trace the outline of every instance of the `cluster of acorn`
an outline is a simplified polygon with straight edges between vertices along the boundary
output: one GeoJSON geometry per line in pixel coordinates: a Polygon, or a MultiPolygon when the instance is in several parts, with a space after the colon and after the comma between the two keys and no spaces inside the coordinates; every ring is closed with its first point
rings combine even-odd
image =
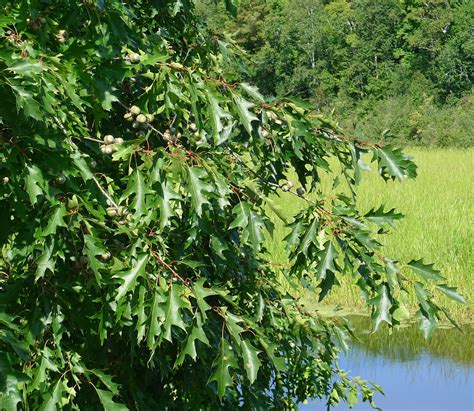
{"type": "Polygon", "coordinates": [[[103,139],[103,143],[105,143],[100,146],[100,150],[105,154],[109,154],[108,155],[112,154],[118,150],[117,145],[123,144],[124,140],[121,138],[116,138],[111,135],[106,135],[103,139]]]}
{"type": "Polygon", "coordinates": [[[281,185],[281,187],[282,191],[286,192],[290,191],[293,187],[294,186],[292,181],[288,180],[285,184],[281,185]]]}
{"type": "Polygon", "coordinates": [[[132,106],[129,112],[125,113],[124,118],[127,121],[132,122],[132,128],[137,130],[139,135],[145,135],[146,131],[148,128],[150,123],[152,123],[155,119],[153,114],[142,114],[141,109],[137,106],[132,106]]]}
{"type": "Polygon", "coordinates": [[[132,216],[127,210],[122,207],[109,206],[106,210],[107,216],[111,217],[112,218],[120,217],[119,224],[124,224],[128,221],[132,221],[132,216]]]}
{"type": "MultiPolygon", "coordinates": [[[[286,192],[291,191],[291,190],[294,186],[292,181],[288,180],[285,184],[283,184],[280,186],[282,190],[282,191],[286,192]]],[[[302,187],[298,187],[296,190],[296,194],[299,196],[303,196],[305,193],[305,189],[302,187]]]]}
{"type": "MultiPolygon", "coordinates": [[[[169,129],[166,129],[163,133],[163,138],[167,141],[173,143],[177,141],[182,137],[182,133],[176,130],[177,129],[173,127],[169,129]]],[[[188,126],[188,130],[192,133],[197,137],[200,135],[197,125],[194,123],[190,123],[188,126]]]]}

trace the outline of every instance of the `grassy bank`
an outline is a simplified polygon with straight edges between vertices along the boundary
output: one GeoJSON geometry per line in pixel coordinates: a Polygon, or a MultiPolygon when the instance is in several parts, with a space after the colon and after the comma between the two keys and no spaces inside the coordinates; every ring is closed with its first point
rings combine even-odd
{"type": "MultiPolygon", "coordinates": [[[[360,210],[366,211],[375,205],[384,204],[395,208],[406,216],[397,226],[396,230],[390,235],[381,238],[386,254],[398,260],[405,261],[422,257],[428,262],[433,262],[448,280],[448,284],[455,284],[469,301],[472,297],[474,284],[472,273],[474,265],[474,231],[472,222],[474,215],[474,184],[472,180],[474,173],[474,150],[424,149],[412,149],[408,151],[413,155],[418,166],[418,178],[414,181],[406,181],[402,183],[383,182],[374,172],[368,173],[358,191],[360,210]]],[[[357,312],[365,307],[355,287],[351,285],[349,279],[344,279],[343,286],[325,300],[327,304],[338,304],[357,312]]],[[[273,256],[275,263],[282,264],[288,263],[279,238],[286,233],[283,226],[276,226],[274,240],[268,240],[268,247],[273,256]]],[[[469,322],[474,320],[472,306],[463,306],[443,300],[457,320],[469,322]]],[[[289,216],[304,206],[292,197],[284,196],[277,200],[280,207],[289,216]]],[[[316,298],[306,295],[309,304],[315,304],[316,298]]]]}

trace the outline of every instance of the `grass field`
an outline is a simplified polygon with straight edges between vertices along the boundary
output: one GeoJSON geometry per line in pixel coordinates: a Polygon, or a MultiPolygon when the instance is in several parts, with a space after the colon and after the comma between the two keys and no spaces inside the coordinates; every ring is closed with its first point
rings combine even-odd
{"type": "MultiPolygon", "coordinates": [[[[400,261],[406,261],[423,257],[425,261],[434,263],[447,279],[449,284],[456,285],[470,303],[467,307],[442,300],[458,321],[469,322],[474,321],[471,299],[473,295],[474,243],[474,150],[422,149],[408,149],[418,166],[418,177],[415,181],[393,182],[386,183],[374,172],[368,173],[358,191],[360,211],[365,211],[382,203],[394,208],[406,215],[392,234],[382,238],[386,254],[400,261]]],[[[349,280],[344,280],[343,286],[326,299],[327,304],[339,304],[357,313],[364,309],[363,301],[349,280]]],[[[286,233],[282,225],[276,227],[274,238],[267,245],[276,264],[288,263],[279,238],[286,233]]],[[[277,200],[281,209],[289,216],[304,205],[292,196],[286,196],[277,200]]],[[[306,294],[309,306],[317,299],[306,294]]]]}

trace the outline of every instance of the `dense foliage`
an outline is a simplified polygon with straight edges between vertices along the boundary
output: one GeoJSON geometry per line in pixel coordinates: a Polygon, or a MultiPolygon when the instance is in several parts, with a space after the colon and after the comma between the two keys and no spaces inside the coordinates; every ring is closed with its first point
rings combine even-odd
{"type": "Polygon", "coordinates": [[[473,103],[472,90],[474,59],[474,3],[468,0],[445,1],[357,0],[244,0],[237,20],[229,17],[211,0],[199,0],[199,11],[214,32],[221,32],[223,28],[234,35],[237,41],[249,54],[247,62],[248,69],[242,77],[252,79],[265,93],[282,96],[295,95],[312,99],[317,110],[329,112],[335,108],[336,116],[347,130],[359,130],[371,138],[443,146],[452,145],[465,146],[474,144],[471,131],[473,103]],[[450,124],[453,117],[457,124],[450,124]],[[226,18],[227,24],[219,23],[226,18]]]}
{"type": "Polygon", "coordinates": [[[401,150],[346,138],[328,120],[310,115],[308,104],[294,99],[266,100],[254,86],[225,80],[223,67],[231,66],[232,46],[222,40],[213,42],[199,31],[190,1],[122,1],[23,0],[0,2],[0,95],[2,100],[0,150],[0,410],[99,409],[112,410],[189,409],[293,409],[306,398],[325,398],[330,405],[345,399],[353,404],[360,389],[364,400],[372,400],[372,388],[358,378],[351,378],[338,367],[337,356],[348,330],[321,315],[310,317],[295,298],[281,291],[278,275],[284,275],[294,288],[309,287],[323,300],[342,276],[352,276],[372,309],[376,328],[383,322],[394,326],[409,315],[403,297],[413,289],[419,301],[418,319],[425,335],[429,335],[444,311],[433,299],[436,290],[458,300],[463,300],[433,267],[418,260],[400,264],[383,255],[373,234],[386,232],[401,215],[378,204],[364,216],[358,212],[355,194],[347,196],[343,185],[354,188],[366,166],[361,156],[371,152],[383,179],[414,178],[417,168],[401,150]],[[282,271],[271,263],[262,242],[272,232],[272,198],[282,191],[292,192],[302,211],[287,223],[292,232],[285,240],[292,266],[282,271]],[[337,163],[341,170],[329,194],[321,191],[319,174],[337,163]],[[285,180],[292,168],[298,173],[298,184],[285,180]]]}

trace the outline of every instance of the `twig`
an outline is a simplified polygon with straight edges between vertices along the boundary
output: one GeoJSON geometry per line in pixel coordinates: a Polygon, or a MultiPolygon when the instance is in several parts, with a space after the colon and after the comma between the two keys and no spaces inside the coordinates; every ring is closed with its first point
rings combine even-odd
{"type": "Polygon", "coordinates": [[[163,260],[157,252],[153,250],[151,250],[151,252],[154,258],[158,260],[158,262],[169,270],[172,274],[174,276],[180,280],[184,285],[191,289],[190,284],[189,286],[189,281],[184,279],[168,264],[164,261],[163,260]]]}
{"type": "MultiPolygon", "coordinates": [[[[271,187],[276,191],[282,188],[278,184],[267,181],[245,163],[226,143],[225,146],[234,158],[249,171],[251,172],[253,176],[260,180],[264,184],[271,187]]],[[[319,207],[321,206],[318,203],[313,201],[302,195],[300,195],[294,191],[288,190],[287,192],[295,196],[304,200],[310,204],[319,207]]]]}
{"type": "Polygon", "coordinates": [[[103,189],[98,181],[95,177],[96,176],[92,176],[92,178],[95,183],[99,189],[102,193],[113,206],[115,208],[116,208],[118,211],[119,207],[108,193],[103,189]]]}

